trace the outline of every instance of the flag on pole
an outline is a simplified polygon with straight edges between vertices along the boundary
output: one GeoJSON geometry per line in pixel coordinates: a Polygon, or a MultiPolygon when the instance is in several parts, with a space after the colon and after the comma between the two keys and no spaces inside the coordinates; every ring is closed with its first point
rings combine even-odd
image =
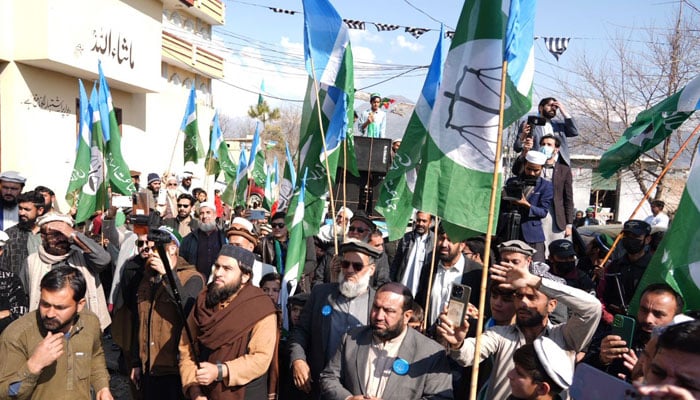
{"type": "Polygon", "coordinates": [[[206,174],[218,176],[223,170],[226,180],[235,178],[237,169],[235,164],[231,160],[229,154],[228,147],[225,141],[220,127],[218,110],[213,117],[210,139],[210,145],[205,162],[206,174]]]}
{"type": "Polygon", "coordinates": [[[200,158],[204,157],[204,152],[198,128],[196,101],[196,93],[194,85],[191,88],[185,112],[180,129],[184,134],[184,162],[192,161],[196,164],[200,158]]]}
{"type": "Polygon", "coordinates": [[[265,91],[265,87],[264,78],[261,82],[260,86],[260,90],[258,99],[258,103],[257,103],[259,106],[263,104],[264,102],[263,94],[265,91]]]}
{"type": "MultiPolygon", "coordinates": [[[[295,292],[303,273],[306,254],[305,236],[303,224],[305,209],[305,198],[307,174],[308,170],[305,170],[300,189],[297,196],[296,207],[292,215],[293,220],[289,229],[289,238],[288,249],[285,262],[286,268],[282,282],[281,306],[285,310],[288,296],[295,292]]],[[[287,313],[282,313],[285,315],[283,321],[285,329],[289,328],[287,313]]]]}
{"type": "Polygon", "coordinates": [[[105,162],[104,155],[105,145],[99,106],[99,97],[97,89],[93,87],[88,105],[88,112],[91,122],[89,171],[85,183],[83,184],[76,208],[77,210],[75,218],[77,224],[87,220],[99,209],[105,206],[107,197],[105,162]]]}
{"type": "Polygon", "coordinates": [[[266,176],[266,168],[264,150],[260,144],[259,121],[256,125],[256,129],[251,149],[251,157],[248,168],[256,185],[260,187],[264,187],[266,176]]]}
{"type": "Polygon", "coordinates": [[[636,315],[642,291],[651,283],[666,283],[683,296],[685,304],[685,310],[695,310],[700,309],[700,247],[696,244],[700,243],[700,232],[697,228],[700,224],[700,161],[697,156],[691,168],[681,200],[672,223],[645,271],[630,305],[630,315],[636,315]]]}
{"type": "Polygon", "coordinates": [[[236,204],[245,205],[246,203],[246,199],[248,183],[248,166],[247,159],[245,153],[245,149],[243,146],[240,153],[238,169],[236,176],[234,189],[235,191],[235,200],[236,204]]]}
{"type": "Polygon", "coordinates": [[[264,194],[263,205],[268,211],[271,210],[272,206],[274,202],[274,197],[272,189],[272,172],[273,174],[272,168],[268,168],[266,175],[264,189],[264,194]]]}
{"type": "MultiPolygon", "coordinates": [[[[320,225],[325,204],[324,196],[329,191],[327,173],[334,181],[339,153],[339,145],[345,138],[353,117],[354,82],[352,53],[349,38],[348,28],[328,0],[303,0],[304,14],[304,37],[306,68],[310,75],[302,113],[299,147],[299,168],[310,171],[306,184],[305,235],[312,235],[316,233],[320,225]],[[323,148],[322,134],[326,135],[326,153],[323,148]],[[326,157],[328,164],[328,171],[326,167],[326,157]],[[319,120],[319,104],[321,117],[319,120]]],[[[292,203],[291,208],[296,208],[292,203]]]]}
{"type": "Polygon", "coordinates": [[[279,186],[279,192],[277,210],[286,212],[288,210],[296,185],[296,175],[294,162],[289,149],[288,143],[285,143],[286,160],[283,178],[281,180],[279,186]]]}
{"type": "Polygon", "coordinates": [[[135,185],[131,179],[130,171],[122,155],[121,148],[121,134],[113,105],[112,96],[101,66],[101,62],[98,62],[99,80],[99,109],[105,143],[107,172],[107,181],[113,193],[118,193],[124,195],[130,195],[136,191],[135,185]]]}
{"type": "Polygon", "coordinates": [[[697,76],[679,91],[648,109],[640,113],[630,127],[626,129],[618,141],[604,153],[600,160],[599,171],[603,177],[609,178],[620,169],[630,165],[645,152],[651,149],[666,139],[676,129],[692,115],[694,111],[700,108],[700,76],[697,76]]]}
{"type": "Polygon", "coordinates": [[[423,147],[428,134],[427,129],[435,101],[442,78],[442,72],[445,56],[443,47],[444,27],[441,27],[441,31],[421,93],[404,134],[401,145],[394,158],[391,166],[382,185],[376,208],[386,219],[390,240],[400,239],[404,234],[413,210],[411,202],[416,181],[418,168],[423,147]]]}
{"type": "Polygon", "coordinates": [[[413,207],[438,216],[447,222],[446,230],[457,238],[487,232],[488,214],[483,211],[489,208],[492,181],[496,163],[495,155],[499,121],[501,77],[504,59],[508,61],[506,80],[506,100],[504,112],[504,126],[511,124],[528,111],[531,104],[532,78],[534,74],[533,37],[535,0],[504,0],[500,2],[482,0],[465,2],[445,64],[442,82],[432,112],[413,199],[413,207]],[[455,230],[448,229],[451,224],[455,230]]]}
{"type": "Polygon", "coordinates": [[[76,157],[65,197],[67,202],[72,206],[77,206],[78,195],[82,188],[88,180],[90,170],[91,152],[91,139],[90,135],[91,125],[91,119],[89,103],[85,89],[82,80],[78,80],[79,86],[79,131],[76,143],[76,157]]]}

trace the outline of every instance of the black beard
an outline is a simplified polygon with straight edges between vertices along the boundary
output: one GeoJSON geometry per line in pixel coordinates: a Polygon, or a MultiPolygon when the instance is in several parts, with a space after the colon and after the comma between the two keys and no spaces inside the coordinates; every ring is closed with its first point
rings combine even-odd
{"type": "Polygon", "coordinates": [[[207,291],[206,295],[205,304],[207,308],[213,308],[220,303],[232,296],[240,290],[241,283],[226,285],[222,287],[218,287],[215,283],[216,282],[212,282],[207,285],[207,291]]]}
{"type": "Polygon", "coordinates": [[[2,199],[2,203],[3,207],[8,208],[16,206],[18,203],[17,204],[17,199],[16,197],[10,200],[7,199],[3,197],[2,199]]]}
{"type": "Polygon", "coordinates": [[[34,228],[36,220],[24,220],[20,219],[17,225],[18,225],[19,229],[23,230],[24,231],[28,231],[34,228]]]}
{"type": "Polygon", "coordinates": [[[539,326],[541,325],[545,317],[538,313],[538,314],[532,316],[525,320],[521,320],[516,317],[516,325],[519,327],[523,328],[527,328],[539,326]]]}
{"type": "Polygon", "coordinates": [[[380,331],[374,324],[371,324],[371,328],[374,336],[379,339],[383,341],[388,341],[393,339],[399,336],[403,331],[403,326],[400,324],[394,327],[387,327],[384,331],[380,331]]]}
{"type": "Polygon", "coordinates": [[[42,327],[46,330],[52,333],[56,333],[60,331],[67,326],[73,324],[77,316],[77,312],[73,317],[58,325],[56,320],[52,318],[51,319],[43,317],[39,313],[39,320],[42,327]],[[53,325],[52,322],[56,322],[53,325]]]}

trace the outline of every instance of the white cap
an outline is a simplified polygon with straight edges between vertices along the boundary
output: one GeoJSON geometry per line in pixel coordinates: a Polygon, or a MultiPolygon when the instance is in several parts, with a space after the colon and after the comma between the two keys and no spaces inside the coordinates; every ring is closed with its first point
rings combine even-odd
{"type": "Polygon", "coordinates": [[[561,388],[566,389],[571,385],[574,372],[573,362],[568,355],[559,345],[549,338],[544,336],[539,336],[533,343],[534,348],[540,362],[550,378],[561,388]]]}
{"type": "Polygon", "coordinates": [[[206,207],[211,209],[215,212],[217,211],[215,203],[211,201],[206,201],[202,203],[200,203],[199,208],[204,208],[206,207]]]}
{"type": "Polygon", "coordinates": [[[345,207],[341,207],[336,214],[336,217],[340,215],[342,213],[344,214],[345,218],[350,219],[352,218],[354,214],[353,213],[349,208],[345,207]]]}
{"type": "Polygon", "coordinates": [[[253,224],[248,220],[244,218],[240,217],[235,217],[231,223],[231,225],[237,224],[238,225],[244,228],[252,234],[253,234],[253,224]]]}
{"type": "Polygon", "coordinates": [[[547,156],[544,154],[538,151],[528,151],[525,158],[526,160],[527,161],[533,164],[540,165],[544,165],[547,160],[547,156]]]}

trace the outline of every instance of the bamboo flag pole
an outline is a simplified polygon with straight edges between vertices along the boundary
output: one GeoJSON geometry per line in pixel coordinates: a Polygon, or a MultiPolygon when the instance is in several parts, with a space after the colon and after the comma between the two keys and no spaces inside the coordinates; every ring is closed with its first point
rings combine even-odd
{"type": "Polygon", "coordinates": [[[487,230],[485,240],[485,249],[483,261],[483,266],[478,309],[479,313],[476,336],[474,359],[471,379],[469,400],[475,400],[478,389],[478,378],[480,354],[484,321],[484,314],[488,274],[490,254],[497,194],[500,189],[499,184],[499,179],[502,145],[505,96],[505,86],[507,70],[507,61],[503,61],[501,79],[498,132],[497,136],[493,176],[489,209],[487,230]]]}
{"type": "MultiPolygon", "coordinates": [[[[343,141],[343,150],[344,154],[343,161],[343,181],[342,185],[343,197],[343,209],[347,209],[347,194],[346,190],[347,184],[347,134],[346,136],[346,140],[343,141]]],[[[345,225],[349,225],[349,221],[345,221],[345,216],[346,214],[344,210],[343,215],[343,225],[342,229],[343,235],[343,242],[345,242],[347,235],[347,230],[345,229],[345,225]]],[[[332,213],[333,221],[333,226],[335,226],[335,221],[336,215],[332,213]]],[[[334,232],[334,235],[338,237],[337,232],[334,232]]]]}
{"type": "Polygon", "coordinates": [[[426,306],[424,312],[424,316],[422,323],[422,331],[425,332],[427,327],[427,322],[429,318],[430,314],[430,309],[431,295],[436,254],[437,247],[438,235],[439,218],[435,215],[434,234],[433,246],[432,253],[427,290],[426,301],[426,306]]]}
{"type": "MultiPolygon", "coordinates": [[[[330,174],[331,172],[329,166],[327,147],[325,137],[325,131],[322,124],[321,104],[320,103],[318,83],[316,79],[315,68],[313,60],[309,54],[309,59],[312,71],[312,77],[314,85],[314,89],[316,96],[316,102],[318,115],[319,127],[321,134],[322,143],[324,155],[324,159],[328,186],[328,190],[330,201],[331,215],[335,216],[336,213],[332,188],[332,180],[330,174]]],[[[337,235],[335,235],[333,240],[334,244],[335,254],[339,253],[337,235]]]]}
{"type": "MultiPolygon", "coordinates": [[[[700,130],[700,123],[687,138],[673,157],[661,172],[657,178],[647,191],[628,219],[632,219],[643,206],[651,195],[651,191],[654,190],[661,180],[670,169],[670,168],[680,156],[692,139],[700,130]]],[[[622,238],[622,231],[617,235],[613,244],[601,263],[603,267],[612,255],[616,247],[622,238]]]]}

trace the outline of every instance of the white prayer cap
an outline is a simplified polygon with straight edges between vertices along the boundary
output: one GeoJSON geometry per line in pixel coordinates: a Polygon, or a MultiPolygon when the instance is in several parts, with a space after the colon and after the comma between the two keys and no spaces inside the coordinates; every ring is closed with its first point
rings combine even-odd
{"type": "Polygon", "coordinates": [[[525,158],[529,162],[533,164],[540,165],[544,165],[547,159],[546,155],[538,151],[528,151],[525,158]]]}
{"type": "Polygon", "coordinates": [[[548,337],[540,336],[533,343],[534,348],[540,362],[550,378],[559,386],[564,389],[568,388],[572,384],[574,370],[573,363],[566,352],[556,343],[548,337]]]}

